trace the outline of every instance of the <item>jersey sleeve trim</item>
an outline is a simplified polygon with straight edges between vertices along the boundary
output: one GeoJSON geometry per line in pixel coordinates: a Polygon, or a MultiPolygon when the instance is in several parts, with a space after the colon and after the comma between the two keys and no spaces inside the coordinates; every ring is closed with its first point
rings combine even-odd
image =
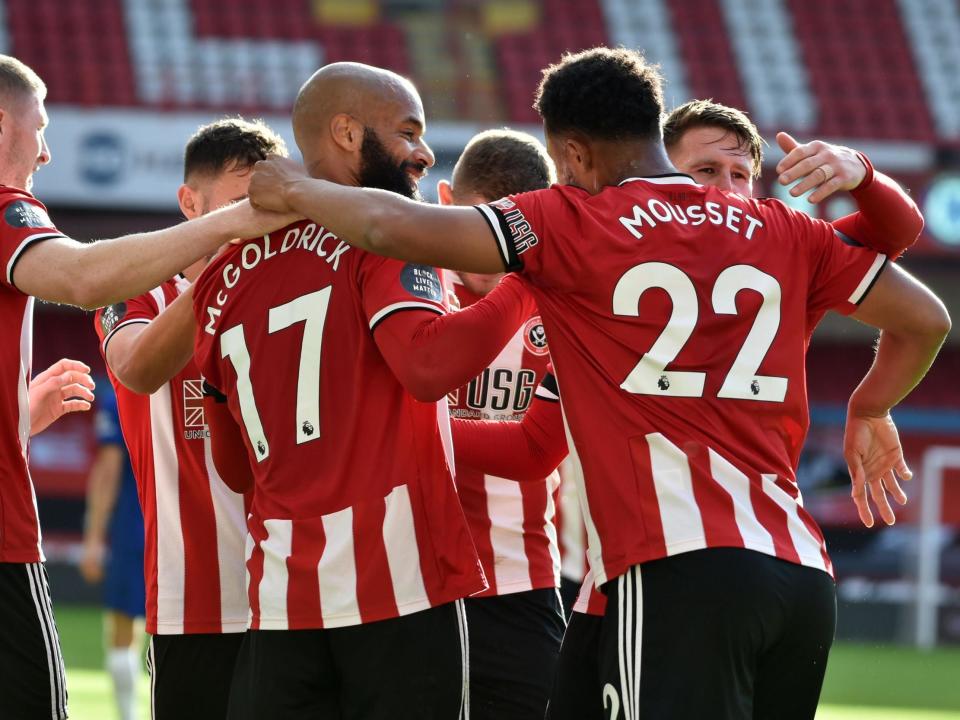
{"type": "Polygon", "coordinates": [[[444,311],[439,307],[428,303],[410,301],[404,302],[394,303],[383,308],[376,313],[370,318],[369,323],[370,329],[373,330],[384,320],[389,316],[397,312],[408,310],[416,310],[423,309],[431,311],[439,315],[445,315],[444,311]]]}
{"type": "Polygon", "coordinates": [[[57,232],[45,232],[32,235],[22,240],[20,244],[13,253],[8,261],[6,273],[7,281],[11,286],[16,287],[13,281],[13,274],[16,264],[21,258],[24,252],[32,245],[37,242],[55,238],[65,238],[64,234],[57,232]]]}
{"type": "Polygon", "coordinates": [[[508,272],[522,270],[523,263],[510,239],[511,235],[506,221],[498,211],[488,205],[476,205],[475,207],[488,224],[495,238],[500,256],[505,268],[508,272]]]}
{"type": "Polygon", "coordinates": [[[848,302],[855,305],[859,305],[869,292],[873,286],[888,261],[887,256],[879,253],[859,284],[854,290],[848,299],[848,302]]]}
{"type": "Polygon", "coordinates": [[[107,350],[107,344],[121,328],[134,324],[149,324],[151,321],[145,318],[134,318],[122,322],[116,325],[104,338],[101,344],[102,351],[105,357],[107,350]]]}
{"type": "Polygon", "coordinates": [[[227,396],[224,394],[208,382],[206,378],[202,378],[202,393],[204,397],[211,397],[216,402],[222,404],[227,402],[227,396]]]}
{"type": "Polygon", "coordinates": [[[558,385],[554,376],[548,373],[544,376],[535,392],[535,397],[544,400],[552,402],[559,402],[560,398],[558,385]]]}

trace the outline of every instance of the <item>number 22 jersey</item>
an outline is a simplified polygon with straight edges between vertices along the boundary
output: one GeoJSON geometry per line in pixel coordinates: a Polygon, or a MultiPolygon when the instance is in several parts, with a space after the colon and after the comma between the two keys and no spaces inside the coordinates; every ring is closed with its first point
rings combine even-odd
{"type": "Polygon", "coordinates": [[[846,244],[830,225],[791,210],[778,201],[750,199],[698,185],[686,175],[628,179],[593,196],[572,186],[556,186],[477,207],[489,224],[506,264],[524,276],[541,312],[561,393],[572,457],[582,470],[581,502],[587,532],[589,561],[598,586],[638,563],[708,547],[743,547],[831,572],[822,533],[803,507],[794,472],[808,425],[804,359],[811,332],[824,311],[852,312],[883,269],[885,256],[846,244]]]}
{"type": "Polygon", "coordinates": [[[229,250],[213,261],[196,282],[194,307],[198,322],[196,361],[208,384],[222,392],[243,434],[255,480],[254,498],[248,524],[248,571],[252,629],[330,628],[388,619],[465,597],[486,587],[481,569],[455,490],[447,402],[416,402],[395,377],[374,342],[377,326],[395,312],[414,311],[444,314],[446,296],[435,269],[381,258],[354,249],[314,222],[304,221],[229,250]]]}

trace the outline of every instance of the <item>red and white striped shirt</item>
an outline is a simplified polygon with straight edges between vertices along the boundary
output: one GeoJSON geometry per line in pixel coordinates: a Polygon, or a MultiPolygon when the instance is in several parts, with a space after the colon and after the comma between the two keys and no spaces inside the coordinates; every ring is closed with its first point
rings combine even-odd
{"type": "MultiPolygon", "coordinates": [[[[192,359],[179,374],[151,395],[137,394],[122,385],[108,368],[109,378],[116,392],[122,430],[136,478],[144,520],[145,537],[146,627],[152,635],[244,632],[248,622],[244,550],[246,533],[244,497],[228,489],[213,465],[209,436],[202,404],[202,378],[192,359]]],[[[127,325],[150,322],[189,285],[180,276],[139,297],[98,310],[94,322],[104,356],[114,334],[127,325]]]]}
{"type": "Polygon", "coordinates": [[[314,222],[302,221],[272,234],[234,247],[214,260],[196,282],[194,304],[198,325],[196,360],[207,382],[223,394],[245,440],[255,481],[247,548],[251,629],[333,628],[393,618],[465,597],[486,588],[454,484],[451,438],[447,402],[418,403],[399,382],[376,345],[377,325],[396,312],[446,313],[441,278],[432,268],[380,258],[351,247],[314,222]]]}
{"type": "MultiPolygon", "coordinates": [[[[477,596],[495,596],[536,589],[557,587],[559,583],[560,561],[555,521],[559,474],[555,471],[542,481],[522,483],[485,474],[458,462],[456,470],[456,482],[464,512],[490,587],[477,596]]],[[[498,356],[482,374],[448,395],[451,417],[478,420],[517,421],[522,419],[547,368],[550,354],[539,315],[534,315],[520,327],[498,356]]],[[[454,288],[461,307],[467,307],[480,300],[454,277],[454,288]]]]}
{"type": "Polygon", "coordinates": [[[593,195],[573,186],[555,186],[477,207],[488,221],[509,267],[521,270],[542,315],[562,396],[571,457],[579,469],[590,566],[599,586],[638,563],[708,547],[742,547],[831,572],[822,533],[803,507],[794,472],[808,424],[804,358],[815,321],[828,309],[851,313],[883,269],[885,256],[844,243],[831,226],[791,210],[778,201],[749,199],[698,185],[686,175],[632,179],[593,195]]]}
{"type": "Polygon", "coordinates": [[[36,242],[63,236],[52,224],[43,205],[25,191],[0,185],[0,264],[4,269],[0,284],[0,379],[0,503],[0,562],[29,563],[43,561],[35,492],[28,467],[30,427],[28,388],[31,379],[32,357],[33,298],[20,292],[14,284],[15,266],[26,250],[36,242]]]}

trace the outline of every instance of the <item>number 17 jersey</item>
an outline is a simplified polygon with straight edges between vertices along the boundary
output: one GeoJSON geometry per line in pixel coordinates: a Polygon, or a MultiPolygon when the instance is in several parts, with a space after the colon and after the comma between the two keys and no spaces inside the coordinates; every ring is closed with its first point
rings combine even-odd
{"type": "Polygon", "coordinates": [[[570,438],[571,456],[582,468],[580,494],[587,534],[589,563],[599,585],[639,563],[708,547],[742,547],[831,572],[822,533],[803,506],[794,471],[808,425],[804,360],[810,333],[825,311],[853,312],[883,268],[885,256],[845,243],[830,225],[791,210],[777,200],[756,200],[698,185],[685,174],[627,180],[593,195],[572,186],[556,186],[477,207],[489,223],[506,263],[523,274],[538,304],[549,341],[570,438]]]}
{"type": "Polygon", "coordinates": [[[386,363],[373,339],[378,325],[395,312],[445,313],[443,286],[435,269],[384,259],[354,249],[314,222],[302,222],[236,247],[214,260],[196,282],[194,306],[198,324],[196,360],[208,384],[222,392],[243,434],[255,480],[254,498],[248,524],[248,571],[252,629],[330,628],[388,619],[461,598],[483,589],[485,582],[456,493],[446,402],[419,403],[403,388],[386,363]]]}

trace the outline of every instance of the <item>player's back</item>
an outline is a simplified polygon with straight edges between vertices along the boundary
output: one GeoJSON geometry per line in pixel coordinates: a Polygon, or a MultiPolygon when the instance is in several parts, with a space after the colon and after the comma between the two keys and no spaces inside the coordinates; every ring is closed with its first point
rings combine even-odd
{"type": "Polygon", "coordinates": [[[352,248],[317,223],[302,221],[274,234],[234,247],[215,260],[198,280],[195,297],[198,328],[197,360],[207,381],[228,397],[229,407],[246,439],[256,484],[250,529],[255,548],[249,564],[251,583],[260,582],[259,594],[250,589],[256,628],[331,627],[392,617],[465,596],[483,587],[476,557],[457,499],[449,466],[449,431],[445,403],[417,403],[388,368],[374,341],[375,326],[395,312],[417,307],[444,313],[443,298],[435,271],[375,257],[352,248]]]}
{"type": "Polygon", "coordinates": [[[688,176],[628,180],[592,196],[577,188],[558,187],[492,204],[494,219],[515,250],[541,310],[575,448],[583,469],[592,564],[614,577],[631,564],[707,546],[744,546],[828,570],[829,564],[819,531],[798,505],[794,468],[807,426],[804,357],[813,318],[828,308],[852,311],[882,267],[883,257],[844,245],[827,224],[813,221],[774,201],[754,200],[697,185],[688,176]]]}

